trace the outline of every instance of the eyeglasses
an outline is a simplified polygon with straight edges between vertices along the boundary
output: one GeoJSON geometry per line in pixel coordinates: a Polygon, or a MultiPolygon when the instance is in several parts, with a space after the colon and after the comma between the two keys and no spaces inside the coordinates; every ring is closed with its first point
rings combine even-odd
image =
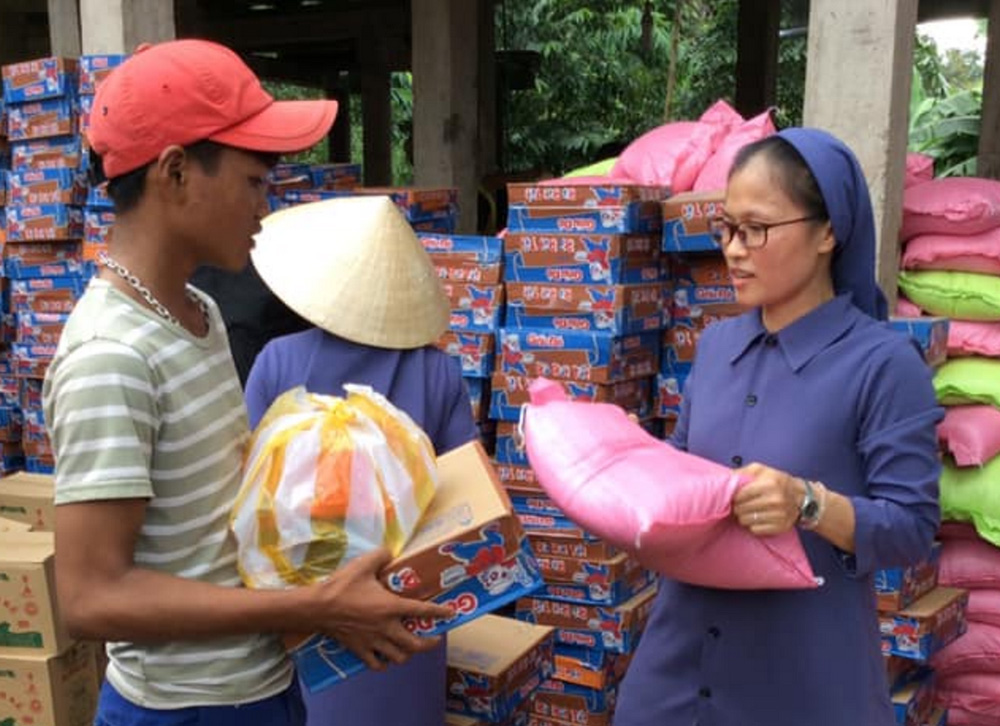
{"type": "Polygon", "coordinates": [[[725,249],[736,236],[746,249],[761,249],[767,244],[769,230],[773,228],[808,221],[816,221],[824,218],[818,215],[811,215],[803,217],[772,223],[752,222],[734,223],[720,216],[709,218],[709,233],[713,240],[720,248],[725,249]]]}

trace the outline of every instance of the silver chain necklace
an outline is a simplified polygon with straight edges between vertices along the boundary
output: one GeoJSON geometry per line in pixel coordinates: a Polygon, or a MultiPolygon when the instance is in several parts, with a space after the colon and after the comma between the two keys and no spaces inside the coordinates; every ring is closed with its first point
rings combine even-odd
{"type": "MultiPolygon", "coordinates": [[[[139,294],[146,303],[159,315],[170,323],[179,327],[183,327],[178,318],[170,312],[168,308],[155,298],[149,289],[144,285],[140,279],[120,263],[106,254],[102,254],[100,258],[103,265],[114,272],[139,294]]],[[[207,328],[209,324],[209,312],[205,302],[190,289],[186,291],[188,298],[197,304],[203,316],[207,328]]]]}

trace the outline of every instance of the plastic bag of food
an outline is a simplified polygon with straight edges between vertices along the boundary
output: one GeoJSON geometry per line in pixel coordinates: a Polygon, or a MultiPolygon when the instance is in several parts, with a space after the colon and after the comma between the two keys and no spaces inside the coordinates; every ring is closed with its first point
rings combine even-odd
{"type": "Polygon", "coordinates": [[[230,519],[238,543],[239,571],[247,587],[271,589],[310,584],[321,580],[353,558],[383,545],[394,555],[399,555],[438,488],[434,448],[426,435],[405,413],[367,386],[345,385],[346,398],[308,393],[302,386],[284,393],[271,405],[251,439],[241,488],[230,519]]]}

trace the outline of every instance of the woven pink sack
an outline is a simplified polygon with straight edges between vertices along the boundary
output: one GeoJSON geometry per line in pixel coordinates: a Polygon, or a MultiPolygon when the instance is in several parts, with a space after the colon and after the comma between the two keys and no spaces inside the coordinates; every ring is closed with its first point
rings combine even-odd
{"type": "Polygon", "coordinates": [[[560,383],[538,378],[530,388],[531,403],[526,407],[522,424],[527,455],[540,485],[573,522],[612,544],[633,552],[644,566],[675,579],[697,585],[733,589],[784,589],[817,587],[817,582],[796,531],[773,537],[756,537],[738,524],[732,516],[732,497],[745,482],[729,468],[681,451],[649,435],[617,406],[569,401],[560,383]]]}

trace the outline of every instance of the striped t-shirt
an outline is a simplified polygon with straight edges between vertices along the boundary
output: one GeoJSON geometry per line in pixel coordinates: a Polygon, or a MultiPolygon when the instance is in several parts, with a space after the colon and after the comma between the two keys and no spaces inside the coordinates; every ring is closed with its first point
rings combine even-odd
{"type": "MultiPolygon", "coordinates": [[[[229,513],[239,487],[243,454],[249,435],[245,406],[220,315],[214,303],[203,294],[210,313],[209,334],[202,339],[169,322],[100,279],[93,280],[68,321],[45,382],[44,407],[56,459],[56,504],[138,497],[150,500],[133,555],[138,566],[228,587],[240,587],[235,542],[228,528],[229,513]]],[[[149,645],[123,642],[109,644],[108,681],[127,699],[144,707],[163,709],[249,702],[277,694],[290,684],[292,668],[278,640],[274,636],[254,635],[149,645]]]]}

